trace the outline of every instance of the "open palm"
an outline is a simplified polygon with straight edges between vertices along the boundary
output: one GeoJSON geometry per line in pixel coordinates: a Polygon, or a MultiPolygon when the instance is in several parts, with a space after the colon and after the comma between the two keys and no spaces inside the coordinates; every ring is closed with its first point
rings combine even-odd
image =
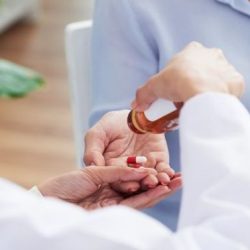
{"type": "Polygon", "coordinates": [[[143,192],[136,194],[126,195],[114,190],[111,184],[106,185],[101,187],[93,194],[86,198],[81,202],[78,205],[88,210],[91,210],[99,208],[104,207],[115,205],[123,205],[132,207],[136,209],[141,209],[148,208],[153,206],[163,199],[170,192],[171,192],[167,186],[159,186],[153,189],[143,192]]]}
{"type": "MultiPolygon", "coordinates": [[[[144,167],[155,168],[159,173],[157,178],[154,176],[150,176],[145,180],[143,181],[142,186],[149,188],[155,187],[158,183],[166,185],[170,183],[170,179],[174,176],[174,171],[170,168],[168,150],[164,134],[150,134],[140,135],[132,132],[127,125],[127,117],[129,111],[126,110],[122,111],[116,111],[107,113],[95,126],[90,129],[85,138],[85,152],[84,159],[86,166],[91,164],[96,165],[127,166],[126,160],[129,155],[141,155],[146,156],[148,160],[144,167]]],[[[137,191],[140,186],[138,183],[127,183],[120,185],[119,191],[137,191]]],[[[175,179],[175,184],[179,187],[180,182],[178,177],[177,183],[175,179]]]]}
{"type": "Polygon", "coordinates": [[[83,169],[70,172],[53,178],[38,186],[41,193],[45,196],[55,197],[60,199],[80,206],[88,210],[119,204],[129,206],[138,209],[146,208],[152,206],[157,203],[165,197],[165,195],[169,193],[169,188],[166,186],[159,186],[153,189],[135,194],[128,194],[120,193],[112,188],[112,183],[122,181],[141,181],[146,178],[150,174],[155,175],[158,173],[153,169],[145,168],[141,169],[137,169],[109,166],[108,168],[97,166],[95,167],[87,167],[83,169]]]}

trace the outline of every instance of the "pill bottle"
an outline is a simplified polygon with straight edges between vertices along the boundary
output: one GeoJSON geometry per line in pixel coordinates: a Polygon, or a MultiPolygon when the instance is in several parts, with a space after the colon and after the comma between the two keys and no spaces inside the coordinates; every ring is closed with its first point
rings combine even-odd
{"type": "Polygon", "coordinates": [[[182,104],[180,103],[173,104],[172,102],[163,99],[159,99],[153,103],[149,109],[144,112],[138,112],[134,110],[131,110],[128,116],[127,121],[129,128],[134,132],[138,134],[152,133],[156,134],[165,133],[174,130],[178,128],[178,120],[182,104]]]}

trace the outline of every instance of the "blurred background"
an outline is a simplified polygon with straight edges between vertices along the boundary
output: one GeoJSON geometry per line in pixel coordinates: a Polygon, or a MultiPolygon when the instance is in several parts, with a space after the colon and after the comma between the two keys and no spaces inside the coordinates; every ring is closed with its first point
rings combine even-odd
{"type": "Polygon", "coordinates": [[[70,92],[65,57],[64,29],[67,24],[72,22],[91,19],[94,0],[0,0],[0,57],[33,69],[41,73],[46,80],[46,84],[43,88],[21,99],[0,99],[0,176],[8,179],[28,188],[35,184],[39,183],[49,177],[74,169],[76,165],[75,158],[70,101],[70,92]]]}

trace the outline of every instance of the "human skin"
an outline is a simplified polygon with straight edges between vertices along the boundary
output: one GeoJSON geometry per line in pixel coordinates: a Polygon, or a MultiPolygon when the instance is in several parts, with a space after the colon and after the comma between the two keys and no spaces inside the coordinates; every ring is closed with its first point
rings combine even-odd
{"type": "Polygon", "coordinates": [[[113,185],[117,191],[126,193],[129,192],[136,192],[141,189],[145,190],[156,187],[158,184],[165,185],[171,185],[171,191],[169,195],[180,188],[181,184],[181,179],[180,174],[176,175],[173,169],[169,165],[169,156],[166,141],[164,135],[155,135],[151,134],[143,135],[139,135],[132,132],[127,125],[127,117],[129,111],[124,110],[122,111],[116,111],[105,114],[87,133],[85,137],[85,146],[84,161],[86,165],[92,165],[121,166],[127,167],[126,160],[128,156],[135,155],[142,155],[147,157],[148,162],[143,166],[156,169],[158,173],[157,176],[150,175],[140,183],[136,182],[120,182],[113,185]]]}
{"type": "Polygon", "coordinates": [[[112,188],[112,183],[132,181],[140,182],[147,178],[150,175],[157,176],[157,171],[151,168],[144,168],[142,167],[137,169],[126,167],[117,167],[113,166],[105,167],[101,166],[87,167],[81,170],[76,170],[48,180],[37,187],[44,197],[54,197],[80,206],[85,209],[90,210],[113,205],[125,205],[133,208],[140,209],[151,207],[166,197],[171,192],[170,187],[161,185],[159,185],[149,190],[139,192],[135,194],[126,194],[118,192],[112,188]]]}
{"type": "MultiPolygon", "coordinates": [[[[138,111],[144,111],[158,98],[163,98],[168,99],[174,102],[185,102],[196,94],[211,91],[226,93],[240,96],[244,89],[244,80],[242,76],[226,59],[223,53],[220,49],[212,48],[207,48],[196,42],[192,42],[180,52],[176,54],[164,69],[150,79],[137,91],[135,100],[131,106],[138,111]]],[[[181,183],[180,177],[173,178],[174,174],[169,165],[169,158],[167,146],[164,135],[153,135],[149,134],[143,135],[137,135],[130,131],[126,123],[127,112],[123,111],[109,112],[89,130],[85,139],[85,151],[84,158],[85,164],[104,165],[122,165],[126,164],[126,157],[133,155],[145,155],[149,160],[146,167],[155,168],[158,172],[158,176],[150,176],[141,183],[135,182],[122,182],[114,184],[114,188],[119,191],[128,192],[135,192],[141,189],[149,188],[153,188],[159,184],[168,185],[173,181],[181,183]]],[[[176,185],[177,189],[181,186],[176,185]]]]}
{"type": "Polygon", "coordinates": [[[180,52],[174,56],[163,70],[154,76],[141,87],[137,90],[135,99],[132,104],[132,108],[138,111],[145,111],[156,99],[161,98],[167,99],[174,102],[185,102],[189,99],[198,94],[206,92],[217,92],[235,95],[235,96],[240,97],[244,91],[244,78],[227,60],[221,50],[216,48],[206,48],[201,44],[196,42],[192,42],[180,52]]]}

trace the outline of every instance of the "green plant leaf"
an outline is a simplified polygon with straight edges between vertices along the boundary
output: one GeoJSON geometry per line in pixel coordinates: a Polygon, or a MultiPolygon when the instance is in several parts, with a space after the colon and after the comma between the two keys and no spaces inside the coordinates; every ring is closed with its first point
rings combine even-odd
{"type": "Polygon", "coordinates": [[[30,92],[39,88],[44,84],[44,80],[42,76],[36,72],[33,71],[29,69],[10,62],[5,60],[0,60],[0,97],[10,97],[14,98],[17,97],[21,97],[29,93],[30,92]]]}

